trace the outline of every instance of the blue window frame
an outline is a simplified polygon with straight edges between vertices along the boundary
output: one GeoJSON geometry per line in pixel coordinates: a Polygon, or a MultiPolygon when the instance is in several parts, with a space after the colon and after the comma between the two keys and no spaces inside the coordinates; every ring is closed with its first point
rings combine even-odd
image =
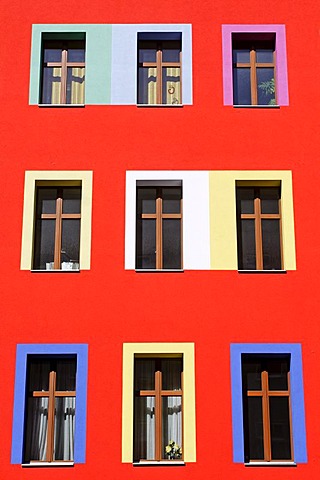
{"type": "Polygon", "coordinates": [[[75,355],[77,362],[76,389],[76,405],[75,428],[74,457],[74,463],[85,463],[86,439],[86,413],[87,391],[88,357],[88,345],[84,344],[17,344],[14,402],[13,423],[11,459],[11,464],[23,464],[24,445],[23,445],[25,422],[26,394],[27,366],[28,355],[46,355],[50,356],[63,355],[75,355]]]}
{"type": "Polygon", "coordinates": [[[290,355],[290,365],[291,409],[292,427],[293,447],[294,463],[307,463],[305,419],[303,383],[301,344],[231,344],[231,364],[232,410],[233,444],[233,461],[236,463],[245,463],[244,449],[243,404],[242,379],[242,370],[241,359],[243,354],[266,355],[290,355]]]}

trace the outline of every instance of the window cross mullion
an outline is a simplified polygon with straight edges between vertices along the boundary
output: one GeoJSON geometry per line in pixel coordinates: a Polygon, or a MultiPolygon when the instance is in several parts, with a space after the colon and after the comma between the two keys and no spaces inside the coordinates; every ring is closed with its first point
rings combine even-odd
{"type": "Polygon", "coordinates": [[[65,105],[66,101],[67,83],[67,50],[65,47],[62,51],[61,64],[61,82],[60,103],[65,105]]]}
{"type": "Polygon", "coordinates": [[[260,199],[257,195],[254,201],[255,223],[255,233],[256,255],[256,266],[257,270],[263,270],[263,258],[262,237],[261,214],[261,201],[260,199]]]}
{"type": "Polygon", "coordinates": [[[155,400],[155,412],[156,422],[155,455],[156,460],[161,461],[161,451],[162,419],[162,404],[161,406],[162,400],[161,396],[162,386],[162,375],[161,371],[155,371],[155,393],[156,391],[155,400]]]}
{"type": "Polygon", "coordinates": [[[251,90],[251,97],[252,105],[256,105],[258,104],[257,97],[257,85],[256,64],[256,52],[254,48],[252,47],[250,51],[250,70],[251,90]]]}
{"type": "Polygon", "coordinates": [[[49,463],[53,461],[54,441],[54,428],[55,406],[55,399],[56,377],[56,372],[51,371],[49,375],[49,390],[48,413],[48,417],[47,440],[47,444],[46,459],[49,463]]]}
{"type": "Polygon", "coordinates": [[[161,104],[162,102],[162,50],[160,46],[159,46],[156,53],[157,67],[157,83],[156,81],[157,89],[157,104],[161,104]]]}
{"type": "Polygon", "coordinates": [[[262,392],[263,395],[262,398],[263,425],[264,447],[264,457],[265,461],[271,461],[271,448],[270,425],[269,399],[268,394],[269,390],[268,385],[268,372],[264,370],[261,374],[262,392]]]}
{"type": "Polygon", "coordinates": [[[61,259],[61,252],[62,244],[61,246],[62,224],[62,198],[63,197],[59,196],[56,201],[56,216],[55,235],[55,239],[54,260],[54,268],[56,269],[60,269],[61,259]]]}

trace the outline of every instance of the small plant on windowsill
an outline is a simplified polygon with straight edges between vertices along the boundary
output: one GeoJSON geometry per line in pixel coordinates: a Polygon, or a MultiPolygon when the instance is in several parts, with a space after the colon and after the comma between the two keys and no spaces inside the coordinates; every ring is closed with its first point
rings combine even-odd
{"type": "Polygon", "coordinates": [[[166,453],[168,457],[168,459],[172,460],[177,459],[181,459],[182,455],[182,451],[181,447],[175,442],[176,441],[170,440],[168,445],[165,448],[166,453]]]}

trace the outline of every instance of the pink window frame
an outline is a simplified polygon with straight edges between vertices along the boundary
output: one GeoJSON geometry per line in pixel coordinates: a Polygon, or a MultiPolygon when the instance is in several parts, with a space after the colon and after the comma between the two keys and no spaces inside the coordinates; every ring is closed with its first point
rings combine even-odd
{"type": "Polygon", "coordinates": [[[233,105],[233,83],[232,60],[232,33],[274,33],[276,38],[276,45],[275,49],[276,61],[276,79],[277,105],[284,106],[289,105],[288,83],[287,66],[286,41],[286,36],[285,25],[252,25],[222,25],[222,44],[223,66],[223,81],[224,105],[233,105]]]}

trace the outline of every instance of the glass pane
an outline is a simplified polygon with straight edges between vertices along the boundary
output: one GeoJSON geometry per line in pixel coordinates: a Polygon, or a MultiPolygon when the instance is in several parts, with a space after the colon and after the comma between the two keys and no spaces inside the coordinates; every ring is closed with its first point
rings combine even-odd
{"type": "Polygon", "coordinates": [[[237,188],[237,199],[238,203],[237,207],[239,212],[242,214],[253,214],[254,212],[254,199],[255,197],[254,192],[254,188],[237,188]]]}
{"type": "Polygon", "coordinates": [[[138,82],[138,103],[143,104],[157,104],[157,67],[139,67],[138,73],[139,77],[138,82]]]}
{"type": "Polygon", "coordinates": [[[181,390],[181,384],[182,362],[182,358],[173,358],[171,359],[161,360],[162,382],[162,390],[181,390]]]}
{"type": "Polygon", "coordinates": [[[162,100],[164,104],[181,104],[181,92],[180,71],[180,67],[168,67],[166,68],[162,68],[162,73],[163,77],[162,82],[162,100]]]}
{"type": "Polygon", "coordinates": [[[37,220],[36,223],[35,241],[34,264],[35,269],[45,269],[49,270],[53,269],[54,254],[55,236],[55,220],[37,220]]]}
{"type": "Polygon", "coordinates": [[[67,74],[66,97],[66,104],[84,104],[84,97],[85,75],[85,67],[67,67],[67,74]]]}
{"type": "Polygon", "coordinates": [[[50,360],[38,359],[32,359],[28,364],[29,379],[28,388],[29,392],[38,391],[49,391],[49,374],[51,369],[50,366],[50,360]]]}
{"type": "Polygon", "coordinates": [[[271,443],[271,456],[272,460],[291,460],[290,432],[289,400],[289,397],[269,397],[270,417],[271,443]]]}
{"type": "Polygon", "coordinates": [[[41,213],[50,214],[55,214],[56,212],[56,200],[58,195],[57,193],[57,189],[55,188],[38,188],[37,191],[37,215],[40,215],[41,213]]]}
{"type": "Polygon", "coordinates": [[[181,188],[177,187],[179,188],[163,188],[162,191],[162,212],[165,213],[180,213],[181,211],[181,188]]]}
{"type": "Polygon", "coordinates": [[[261,383],[261,372],[262,370],[260,361],[250,360],[246,360],[244,359],[242,363],[242,369],[243,387],[245,392],[250,391],[256,390],[254,391],[261,391],[262,386],[261,383]]]}
{"type": "Polygon", "coordinates": [[[276,188],[261,188],[260,190],[261,206],[261,213],[265,214],[263,213],[275,214],[279,213],[279,203],[280,195],[279,188],[275,187],[276,188]]]}
{"type": "Polygon", "coordinates": [[[155,48],[139,48],[139,63],[150,62],[156,62],[156,52],[157,50],[155,46],[153,47],[155,48]]]}
{"type": "Polygon", "coordinates": [[[162,62],[180,62],[180,47],[176,48],[163,48],[162,55],[162,62]]]}
{"type": "Polygon", "coordinates": [[[134,375],[135,385],[135,391],[146,390],[154,390],[155,386],[155,379],[156,363],[155,359],[148,359],[144,358],[142,359],[135,359],[135,371],[134,375]]]}
{"type": "Polygon", "coordinates": [[[247,49],[234,49],[233,52],[233,63],[250,63],[250,50],[249,48],[247,49]]]}
{"type": "Polygon", "coordinates": [[[43,72],[43,78],[42,99],[42,103],[47,104],[60,104],[61,84],[61,67],[44,67],[43,72]]]}
{"type": "Polygon", "coordinates": [[[76,360],[72,358],[68,359],[58,359],[55,366],[56,376],[56,390],[65,391],[74,391],[76,388],[76,360]]]}
{"type": "Polygon", "coordinates": [[[256,52],[256,62],[259,63],[273,63],[274,60],[273,55],[273,49],[257,49],[256,52]]]}
{"type": "Polygon", "coordinates": [[[80,219],[63,219],[62,222],[61,250],[61,266],[62,270],[79,269],[79,261],[80,239],[80,219]]]}
{"type": "Polygon", "coordinates": [[[168,397],[162,397],[162,458],[174,460],[182,458],[182,397],[176,397],[170,396],[168,397]]]}
{"type": "Polygon", "coordinates": [[[32,460],[44,461],[46,460],[47,440],[48,414],[49,397],[29,397],[27,401],[27,416],[25,440],[25,452],[24,461],[28,462],[32,460]]]}
{"type": "Polygon", "coordinates": [[[163,241],[163,269],[181,269],[181,219],[164,219],[162,227],[163,241]]]}
{"type": "Polygon", "coordinates": [[[281,270],[281,259],[280,236],[280,221],[275,219],[274,220],[270,220],[262,219],[262,236],[263,258],[263,270],[281,270]]]}
{"type": "Polygon", "coordinates": [[[75,405],[76,401],[75,397],[55,397],[55,411],[54,434],[54,460],[72,461],[74,457],[74,436],[75,414],[75,405]]]}
{"type": "Polygon", "coordinates": [[[256,262],[255,239],[255,220],[241,220],[240,242],[238,242],[238,249],[239,269],[250,270],[256,270],[256,262]]]}
{"type": "Polygon", "coordinates": [[[68,62],[85,62],[85,49],[81,48],[69,48],[68,51],[68,62]]]}
{"type": "Polygon", "coordinates": [[[156,213],[156,203],[157,189],[155,188],[141,188],[139,187],[137,191],[138,204],[137,209],[139,214],[144,213],[156,213]]]}
{"type": "Polygon", "coordinates": [[[288,390],[288,382],[289,362],[289,358],[287,357],[282,359],[278,358],[273,360],[269,360],[267,368],[268,373],[269,385],[269,390],[288,390]]]}
{"type": "Polygon", "coordinates": [[[234,105],[251,105],[251,97],[250,74],[250,68],[233,68],[233,81],[234,105]]]}
{"type": "Polygon", "coordinates": [[[81,211],[81,187],[73,187],[69,188],[64,188],[63,191],[63,202],[62,213],[80,213],[81,211]]]}
{"type": "Polygon", "coordinates": [[[137,461],[141,459],[150,460],[155,460],[155,397],[139,397],[135,396],[134,415],[134,461],[137,461]]]}
{"type": "Polygon", "coordinates": [[[151,219],[141,220],[141,219],[137,221],[137,268],[148,269],[156,269],[156,220],[151,219]]]}
{"type": "Polygon", "coordinates": [[[246,436],[245,441],[246,447],[245,449],[246,461],[251,460],[263,460],[264,458],[263,426],[262,407],[262,397],[246,397],[245,403],[247,406],[247,411],[245,412],[244,419],[245,430],[246,436]]]}
{"type": "Polygon", "coordinates": [[[45,63],[50,62],[61,62],[62,58],[62,48],[44,48],[44,61],[45,63]]]}
{"type": "Polygon", "coordinates": [[[257,75],[258,95],[258,105],[276,105],[275,98],[275,89],[274,72],[274,68],[256,68],[257,75]]]}

